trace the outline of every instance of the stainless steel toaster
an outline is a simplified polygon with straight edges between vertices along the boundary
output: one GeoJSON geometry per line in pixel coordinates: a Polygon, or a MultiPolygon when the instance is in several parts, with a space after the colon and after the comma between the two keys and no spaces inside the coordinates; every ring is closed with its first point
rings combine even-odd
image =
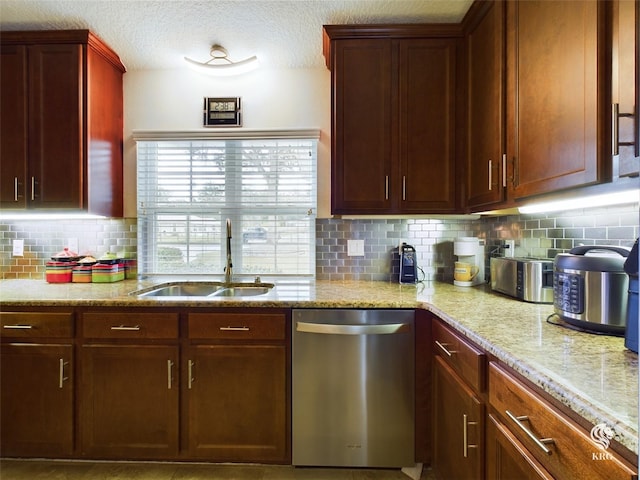
{"type": "Polygon", "coordinates": [[[545,303],[552,304],[554,300],[553,281],[553,261],[549,259],[494,257],[490,259],[491,289],[530,303],[545,303]]]}

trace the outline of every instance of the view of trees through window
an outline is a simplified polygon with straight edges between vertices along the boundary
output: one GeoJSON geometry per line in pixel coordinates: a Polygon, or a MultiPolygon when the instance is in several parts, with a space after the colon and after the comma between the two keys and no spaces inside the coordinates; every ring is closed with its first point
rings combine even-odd
{"type": "Polygon", "coordinates": [[[183,274],[187,273],[222,274],[226,260],[226,219],[231,220],[233,268],[235,274],[313,275],[315,271],[316,155],[317,140],[313,138],[281,138],[253,139],[173,140],[137,140],[138,179],[138,245],[139,269],[142,273],[183,274]]]}

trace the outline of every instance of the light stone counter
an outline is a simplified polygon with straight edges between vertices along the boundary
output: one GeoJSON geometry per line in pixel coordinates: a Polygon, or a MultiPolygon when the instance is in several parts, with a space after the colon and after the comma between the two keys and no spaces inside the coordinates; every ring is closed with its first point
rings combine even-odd
{"type": "Polygon", "coordinates": [[[407,286],[383,282],[278,281],[276,289],[269,295],[244,299],[220,298],[213,300],[194,299],[169,301],[153,298],[144,300],[128,295],[131,291],[146,288],[158,282],[151,280],[128,280],[111,284],[54,284],[33,280],[2,280],[0,284],[0,309],[5,310],[11,306],[185,306],[193,307],[206,306],[333,308],[424,308],[433,312],[479,346],[514,369],[594,425],[604,422],[614,429],[616,440],[633,452],[638,454],[638,355],[625,349],[623,338],[576,332],[547,323],[547,317],[553,313],[553,306],[530,304],[493,293],[483,286],[470,288],[441,283],[431,283],[407,286]]]}

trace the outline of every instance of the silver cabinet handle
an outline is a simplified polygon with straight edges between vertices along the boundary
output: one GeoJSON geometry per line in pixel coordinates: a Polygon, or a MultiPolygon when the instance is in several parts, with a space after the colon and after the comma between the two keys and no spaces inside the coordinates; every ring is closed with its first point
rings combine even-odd
{"type": "Polygon", "coordinates": [[[637,134],[637,125],[636,114],[632,113],[620,113],[618,103],[613,103],[612,106],[611,128],[612,132],[612,155],[615,156],[619,155],[619,146],[634,146],[636,157],[639,147],[639,140],[636,138],[637,134]],[[632,118],[634,123],[633,134],[633,141],[629,142],[620,142],[619,136],[620,118],[632,118]]]}
{"type": "Polygon", "coordinates": [[[220,327],[219,330],[222,331],[248,331],[251,329],[248,327],[244,326],[232,327],[234,326],[230,326],[226,327],[220,327]]]}
{"type": "Polygon", "coordinates": [[[457,351],[449,350],[445,347],[449,345],[450,344],[444,344],[436,340],[435,342],[436,344],[447,356],[452,357],[453,354],[457,353],[457,351]]]}
{"type": "Polygon", "coordinates": [[[14,177],[14,201],[17,202],[18,200],[18,177],[14,177]]]}
{"type": "Polygon", "coordinates": [[[507,184],[507,157],[506,153],[502,155],[502,186],[506,188],[507,184]]]}
{"type": "Polygon", "coordinates": [[[167,386],[170,391],[172,388],[172,368],[174,364],[171,360],[167,360],[167,386]]]}
{"type": "Polygon", "coordinates": [[[122,325],[118,326],[112,326],[109,328],[113,331],[138,331],[140,330],[140,326],[136,325],[137,326],[129,326],[122,325]]]}
{"type": "Polygon", "coordinates": [[[194,381],[193,372],[193,368],[195,364],[196,363],[189,359],[188,364],[188,389],[192,389],[192,385],[194,381]]]}
{"type": "Polygon", "coordinates": [[[391,334],[407,332],[411,329],[411,325],[407,323],[388,324],[378,325],[348,325],[322,324],[303,322],[296,322],[296,328],[297,332],[326,334],[347,335],[385,334],[391,334]]]}
{"type": "Polygon", "coordinates": [[[406,200],[406,176],[403,176],[402,185],[402,199],[403,201],[406,200]]]}
{"type": "Polygon", "coordinates": [[[63,388],[63,384],[65,380],[69,380],[67,379],[69,378],[64,376],[64,370],[66,365],[68,365],[68,362],[65,362],[64,359],[60,358],[59,361],[59,388],[61,389],[63,388]]]}
{"type": "Polygon", "coordinates": [[[463,457],[466,458],[468,457],[468,448],[477,448],[477,445],[473,444],[469,445],[468,442],[468,425],[477,425],[477,422],[468,421],[468,417],[467,414],[463,414],[463,457]]]}
{"type": "Polygon", "coordinates": [[[612,140],[612,155],[616,157],[619,153],[619,103],[612,103],[612,116],[611,120],[612,140]]]}
{"type": "Polygon", "coordinates": [[[488,162],[488,190],[491,191],[492,191],[492,162],[491,158],[488,162]]]}
{"type": "Polygon", "coordinates": [[[550,455],[552,454],[552,451],[544,445],[554,443],[554,440],[551,438],[546,438],[540,439],[527,427],[521,422],[529,420],[527,416],[516,416],[508,410],[505,410],[505,412],[510,419],[540,448],[545,454],[550,455]]]}
{"type": "Polygon", "coordinates": [[[34,201],[35,199],[35,177],[32,176],[31,179],[31,200],[34,201]]]}
{"type": "Polygon", "coordinates": [[[16,324],[12,325],[4,325],[3,327],[4,329],[23,330],[29,330],[33,328],[33,326],[31,325],[27,325],[16,324]]]}
{"type": "Polygon", "coordinates": [[[385,177],[385,200],[388,200],[389,198],[389,177],[387,174],[385,177]]]}

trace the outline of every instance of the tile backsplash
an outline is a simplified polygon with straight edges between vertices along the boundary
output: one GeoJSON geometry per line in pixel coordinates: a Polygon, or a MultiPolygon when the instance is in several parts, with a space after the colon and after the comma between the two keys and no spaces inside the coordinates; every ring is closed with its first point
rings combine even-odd
{"type": "MultiPolygon", "coordinates": [[[[320,219],[316,220],[316,279],[325,280],[396,281],[398,274],[398,245],[402,240],[416,247],[417,262],[420,268],[419,279],[453,281],[453,241],[460,236],[474,236],[484,240],[487,258],[492,254],[499,253],[499,246],[504,239],[515,239],[515,255],[550,258],[577,245],[602,244],[630,247],[639,235],[638,203],[623,206],[577,210],[547,214],[483,217],[479,219],[460,217],[441,219],[386,219],[366,220],[320,219]],[[365,256],[347,256],[347,242],[350,238],[364,240],[365,256]]],[[[29,278],[44,279],[46,262],[51,256],[64,248],[69,238],[78,238],[79,254],[99,255],[111,250],[134,257],[137,252],[137,220],[132,219],[45,220],[0,220],[0,265],[2,278],[29,278]],[[12,243],[14,239],[24,239],[24,257],[12,256],[12,243]]]]}
{"type": "Polygon", "coordinates": [[[577,245],[611,245],[631,247],[639,234],[639,222],[638,203],[620,206],[595,208],[545,214],[496,216],[485,217],[475,220],[446,219],[404,220],[351,220],[319,219],[316,224],[316,271],[318,279],[337,280],[377,280],[396,281],[399,273],[397,247],[401,238],[416,248],[417,262],[423,273],[419,272],[419,278],[451,282],[453,278],[453,241],[460,236],[475,236],[485,241],[486,264],[490,255],[501,255],[499,247],[504,239],[515,239],[515,255],[542,258],[554,258],[557,253],[565,252],[577,245]],[[365,239],[365,257],[347,257],[347,239],[365,239]]]}
{"type": "Polygon", "coordinates": [[[116,253],[135,257],[137,250],[137,219],[84,219],[62,220],[4,220],[0,222],[0,250],[2,279],[29,278],[44,279],[46,262],[54,255],[67,246],[68,238],[78,238],[78,253],[98,256],[115,249],[116,253]],[[12,253],[13,239],[24,239],[24,256],[15,258],[12,253]]]}

